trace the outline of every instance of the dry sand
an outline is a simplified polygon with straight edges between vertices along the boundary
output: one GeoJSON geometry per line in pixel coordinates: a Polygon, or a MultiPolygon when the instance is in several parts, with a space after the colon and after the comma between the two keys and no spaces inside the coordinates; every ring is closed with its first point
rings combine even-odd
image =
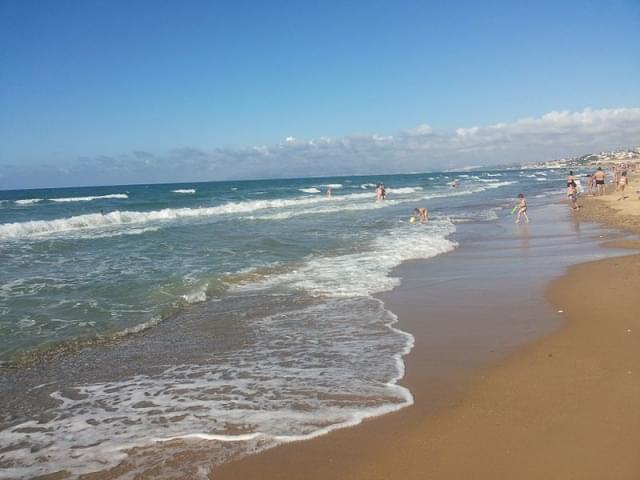
{"type": "Polygon", "coordinates": [[[640,187],[640,180],[632,180],[626,188],[624,193],[625,199],[621,200],[622,194],[618,192],[611,192],[606,195],[595,197],[588,196],[582,197],[579,202],[582,208],[577,213],[578,217],[587,220],[597,221],[604,224],[636,233],[640,233],[640,203],[639,196],[636,192],[640,187]]]}
{"type": "MultiPolygon", "coordinates": [[[[441,377],[431,375],[428,389],[415,378],[405,379],[413,392],[417,387],[416,406],[311,441],[287,445],[222,466],[213,477],[217,479],[598,479],[640,479],[640,254],[578,264],[548,286],[546,297],[567,320],[563,327],[511,355],[508,359],[476,374],[472,381],[456,378],[456,371],[443,371],[441,377]],[[446,390],[449,394],[424,401],[419,392],[446,390]]],[[[621,202],[614,195],[584,200],[585,207],[576,214],[586,220],[595,219],[638,232],[640,227],[635,211],[640,213],[640,202],[633,195],[621,202]]],[[[632,241],[618,246],[637,247],[632,241]]]]}

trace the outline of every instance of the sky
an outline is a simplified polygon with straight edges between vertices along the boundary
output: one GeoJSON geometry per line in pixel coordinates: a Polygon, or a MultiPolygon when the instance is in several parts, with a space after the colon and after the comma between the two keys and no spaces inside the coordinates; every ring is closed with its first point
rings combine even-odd
{"type": "Polygon", "coordinates": [[[550,159],[640,144],[640,0],[472,1],[240,1],[0,0],[0,189],[36,187],[404,172],[550,159]]]}

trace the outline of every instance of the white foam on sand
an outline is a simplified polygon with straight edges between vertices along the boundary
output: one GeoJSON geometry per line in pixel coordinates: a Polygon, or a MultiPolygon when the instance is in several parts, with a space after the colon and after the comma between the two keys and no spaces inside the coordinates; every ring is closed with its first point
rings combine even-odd
{"type": "Polygon", "coordinates": [[[4,459],[12,467],[1,472],[9,478],[27,478],[63,470],[71,471],[74,476],[114,466],[126,457],[125,450],[170,440],[197,438],[220,442],[248,444],[237,448],[256,449],[250,442],[259,440],[262,448],[324,434],[334,429],[359,423],[362,419],[396,410],[412,403],[411,392],[396,383],[405,373],[402,358],[413,347],[413,336],[394,328],[395,316],[384,309],[381,302],[368,298],[332,300],[296,311],[268,316],[253,325],[259,337],[250,349],[232,350],[218,357],[214,364],[173,366],[154,376],[139,375],[120,381],[79,386],[71,397],[57,391],[51,395],[59,404],[50,410],[51,418],[40,423],[32,419],[3,431],[0,440],[4,459]]]}

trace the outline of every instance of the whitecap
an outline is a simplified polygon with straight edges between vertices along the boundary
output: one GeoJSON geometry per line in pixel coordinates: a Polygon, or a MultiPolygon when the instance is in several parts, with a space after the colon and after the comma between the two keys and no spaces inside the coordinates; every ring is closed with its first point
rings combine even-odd
{"type": "Polygon", "coordinates": [[[120,193],[116,194],[111,194],[96,196],[69,197],[51,198],[47,200],[55,202],[83,202],[96,200],[103,199],[129,199],[128,195],[124,193],[120,193]]]}

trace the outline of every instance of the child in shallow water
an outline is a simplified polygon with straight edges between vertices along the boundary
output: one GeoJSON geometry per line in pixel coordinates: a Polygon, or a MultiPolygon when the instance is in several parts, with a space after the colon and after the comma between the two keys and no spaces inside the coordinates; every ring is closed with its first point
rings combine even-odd
{"type": "Polygon", "coordinates": [[[414,209],[414,216],[415,218],[419,218],[420,222],[420,223],[425,224],[428,222],[428,211],[426,208],[422,207],[418,207],[414,209]]]}
{"type": "Polygon", "coordinates": [[[524,216],[526,224],[530,222],[527,213],[527,209],[528,209],[526,200],[524,194],[520,193],[518,196],[519,201],[516,206],[517,214],[515,223],[518,224],[520,223],[521,216],[524,216]]]}

